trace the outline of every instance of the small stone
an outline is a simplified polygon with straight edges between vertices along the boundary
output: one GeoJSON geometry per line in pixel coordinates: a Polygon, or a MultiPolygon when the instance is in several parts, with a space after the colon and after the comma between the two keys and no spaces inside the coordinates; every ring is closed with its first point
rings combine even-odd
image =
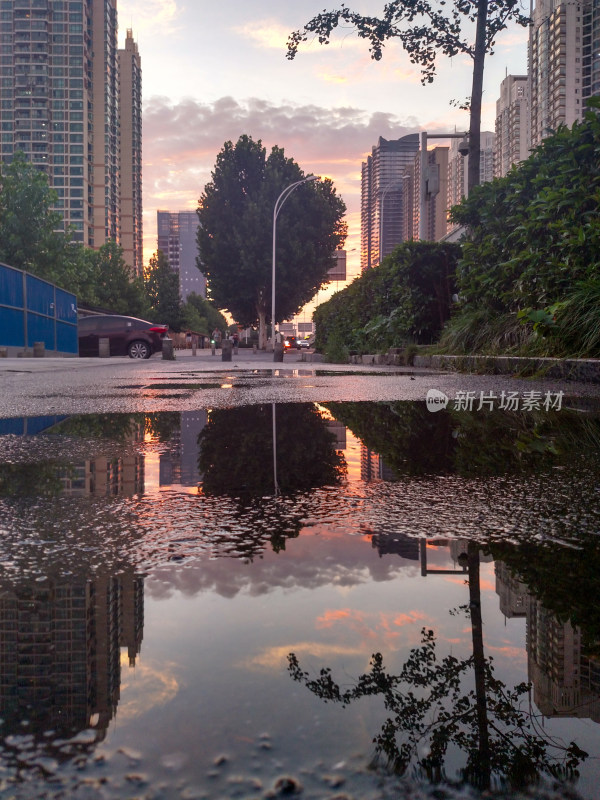
{"type": "Polygon", "coordinates": [[[274,785],[275,796],[282,797],[286,797],[300,794],[303,790],[301,785],[293,778],[288,776],[284,776],[279,778],[278,778],[274,785]]]}

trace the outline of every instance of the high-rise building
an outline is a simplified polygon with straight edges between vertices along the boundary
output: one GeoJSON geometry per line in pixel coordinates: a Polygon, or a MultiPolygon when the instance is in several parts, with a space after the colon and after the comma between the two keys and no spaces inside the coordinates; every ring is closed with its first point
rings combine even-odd
{"type": "Polygon", "coordinates": [[[535,147],[562,124],[570,126],[581,117],[584,106],[583,84],[584,62],[590,62],[591,52],[584,57],[583,34],[585,19],[590,33],[593,27],[593,15],[589,10],[594,1],[568,3],[555,0],[536,0],[530,32],[529,47],[529,66],[531,86],[531,144],[535,147]]]}
{"type": "Polygon", "coordinates": [[[157,214],[158,247],[166,256],[172,269],[179,274],[181,298],[184,302],[192,292],[206,298],[206,279],[197,266],[196,260],[198,251],[197,244],[197,231],[199,223],[196,211],[184,211],[174,212],[159,210],[157,214]]]}
{"type": "Polygon", "coordinates": [[[438,241],[446,235],[448,227],[448,158],[449,150],[448,146],[438,146],[427,150],[425,170],[426,174],[422,176],[421,153],[415,156],[414,204],[413,217],[413,239],[419,239],[422,234],[425,241],[438,241]],[[422,180],[426,180],[426,190],[423,205],[421,201],[422,180]],[[425,215],[421,226],[421,213],[425,215]]]}
{"type": "Polygon", "coordinates": [[[120,90],[120,127],[121,145],[120,149],[121,209],[121,243],[124,259],[138,276],[143,274],[142,205],[142,127],[141,104],[141,62],[137,46],[133,39],[132,31],[128,28],[124,48],[119,50],[120,90]]]}
{"type": "Polygon", "coordinates": [[[419,134],[410,134],[395,140],[387,140],[380,136],[377,145],[372,148],[372,153],[362,165],[361,204],[361,266],[362,270],[375,266],[400,243],[413,237],[413,183],[414,157],[419,148],[419,134]]]}
{"type": "MultiPolygon", "coordinates": [[[[56,209],[62,213],[65,225],[73,228],[75,240],[97,249],[110,238],[120,243],[120,163],[135,160],[126,148],[137,146],[138,142],[124,143],[121,153],[119,109],[119,61],[117,47],[117,0],[82,0],[75,2],[60,0],[0,0],[0,42],[2,57],[0,68],[0,98],[1,160],[8,163],[16,151],[21,150],[31,162],[46,173],[58,196],[56,209]]],[[[139,96],[126,101],[141,103],[139,96]]]]}
{"type": "Polygon", "coordinates": [[[501,177],[507,174],[512,166],[528,157],[530,149],[529,80],[527,75],[509,75],[501,82],[500,97],[496,103],[495,141],[494,158],[494,177],[501,177]]]}
{"type": "MultiPolygon", "coordinates": [[[[451,142],[448,160],[448,175],[447,208],[449,209],[454,205],[459,204],[463,198],[468,196],[468,162],[469,156],[464,156],[459,153],[459,140],[454,138],[451,142]]],[[[484,183],[492,180],[494,176],[494,164],[495,134],[488,131],[482,131],[480,137],[480,174],[479,183],[484,183]]],[[[456,227],[449,223],[449,231],[456,227]]]]}

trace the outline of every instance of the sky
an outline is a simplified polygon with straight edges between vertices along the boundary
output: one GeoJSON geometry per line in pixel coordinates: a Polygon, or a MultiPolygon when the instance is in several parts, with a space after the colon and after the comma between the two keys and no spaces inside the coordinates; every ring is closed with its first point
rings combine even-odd
{"type": "MultiPolygon", "coordinates": [[[[246,133],[268,149],[277,144],[308,173],[331,177],[347,206],[349,274],[358,274],[360,257],[360,167],[381,135],[388,140],[421,130],[431,133],[468,129],[468,115],[451,103],[464,100],[470,93],[472,61],[465,56],[439,60],[436,81],[423,87],[419,71],[397,43],[387,44],[382,61],[371,60],[367,44],[348,28],[339,31],[330,45],[322,46],[315,40],[304,43],[294,61],[286,59],[286,43],[289,33],[301,27],[318,13],[340,7],[340,3],[321,0],[118,0],[120,47],[130,27],[142,59],[144,255],[145,264],[156,249],[156,211],[195,209],[223,143],[246,133]]],[[[494,130],[495,108],[501,80],[508,74],[525,74],[527,30],[516,26],[499,35],[494,55],[487,58],[484,85],[482,130],[494,130]]],[[[380,16],[385,0],[348,0],[346,4],[354,11],[380,16]]]]}

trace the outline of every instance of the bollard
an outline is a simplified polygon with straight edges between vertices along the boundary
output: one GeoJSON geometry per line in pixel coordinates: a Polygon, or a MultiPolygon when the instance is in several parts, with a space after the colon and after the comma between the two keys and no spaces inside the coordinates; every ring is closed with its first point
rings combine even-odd
{"type": "Polygon", "coordinates": [[[193,336],[192,341],[192,356],[196,356],[197,354],[198,337],[197,336],[193,336]]]}
{"type": "Polygon", "coordinates": [[[275,342],[273,349],[274,356],[273,361],[276,362],[283,362],[283,356],[284,348],[282,342],[275,342]]]}
{"type": "Polygon", "coordinates": [[[232,342],[229,340],[224,340],[222,343],[222,361],[224,362],[232,360],[232,342]]]}
{"type": "Polygon", "coordinates": [[[254,344],[253,347],[253,354],[256,355],[258,351],[258,348],[256,344],[254,344]]]}
{"type": "Polygon", "coordinates": [[[168,337],[164,337],[162,341],[162,360],[175,360],[174,344],[172,339],[168,337]]]}
{"type": "Polygon", "coordinates": [[[45,357],[45,342],[41,341],[37,341],[39,342],[34,342],[33,347],[33,357],[37,358],[41,358],[45,357]]]}
{"type": "Polygon", "coordinates": [[[8,348],[6,347],[0,347],[0,358],[7,358],[8,356],[8,348]]]}
{"type": "Polygon", "coordinates": [[[110,356],[110,342],[109,338],[105,337],[100,337],[98,341],[99,341],[99,357],[106,358],[110,356]]]}

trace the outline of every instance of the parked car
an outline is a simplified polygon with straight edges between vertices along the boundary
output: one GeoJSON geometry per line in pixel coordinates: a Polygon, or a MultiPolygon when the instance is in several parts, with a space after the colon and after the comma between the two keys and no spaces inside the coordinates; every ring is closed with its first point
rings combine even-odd
{"type": "Polygon", "coordinates": [[[298,341],[298,345],[299,349],[307,349],[311,347],[311,345],[308,339],[303,339],[298,341]]]}
{"type": "Polygon", "coordinates": [[[79,356],[99,356],[99,339],[104,338],[109,338],[109,351],[111,356],[126,356],[138,359],[148,359],[154,353],[162,350],[162,341],[168,331],[168,326],[163,324],[156,324],[133,317],[117,315],[92,315],[78,319],[79,356]]]}

